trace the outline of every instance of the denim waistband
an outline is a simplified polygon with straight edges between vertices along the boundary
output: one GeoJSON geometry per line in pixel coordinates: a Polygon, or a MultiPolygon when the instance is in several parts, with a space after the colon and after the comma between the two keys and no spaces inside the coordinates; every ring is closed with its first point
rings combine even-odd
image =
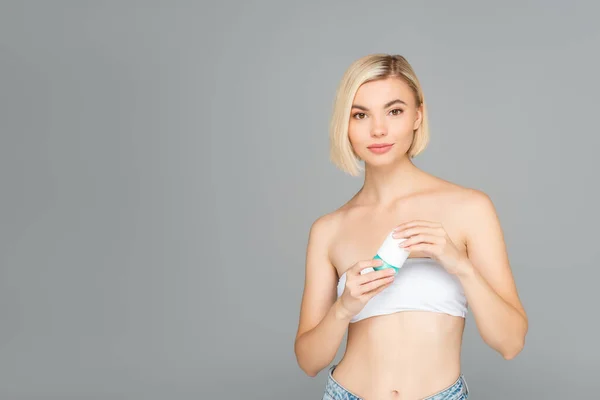
{"type": "MultiPolygon", "coordinates": [[[[468,399],[469,391],[467,383],[462,372],[455,382],[451,385],[428,397],[422,400],[451,400],[468,399]]],[[[333,365],[329,369],[323,400],[364,400],[348,390],[335,380],[332,374],[337,365],[333,365]]]]}

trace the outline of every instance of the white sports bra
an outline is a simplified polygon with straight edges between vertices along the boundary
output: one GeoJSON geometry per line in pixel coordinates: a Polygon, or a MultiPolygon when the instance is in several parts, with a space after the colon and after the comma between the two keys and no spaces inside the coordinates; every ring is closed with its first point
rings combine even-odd
{"type": "MultiPolygon", "coordinates": [[[[356,322],[373,316],[389,314],[402,311],[417,310],[442,313],[465,318],[468,306],[462,285],[457,277],[447,272],[443,266],[431,258],[408,258],[398,271],[392,284],[370,299],[363,308],[360,313],[353,317],[350,322],[356,322]]],[[[338,297],[342,295],[346,280],[346,272],[338,279],[337,292],[338,297]]]]}

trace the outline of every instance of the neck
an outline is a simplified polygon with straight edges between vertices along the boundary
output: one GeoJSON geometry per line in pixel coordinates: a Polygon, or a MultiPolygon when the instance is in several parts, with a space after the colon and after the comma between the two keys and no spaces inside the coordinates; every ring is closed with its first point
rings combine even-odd
{"type": "Polygon", "coordinates": [[[389,166],[381,167],[366,166],[364,183],[357,195],[360,197],[362,203],[378,207],[385,207],[393,203],[397,199],[412,193],[416,191],[423,183],[424,173],[414,165],[407,156],[399,162],[389,166]]]}

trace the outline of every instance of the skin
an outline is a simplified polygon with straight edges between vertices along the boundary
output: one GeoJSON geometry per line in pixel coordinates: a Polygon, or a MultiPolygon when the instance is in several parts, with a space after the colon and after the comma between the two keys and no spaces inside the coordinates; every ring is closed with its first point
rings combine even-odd
{"type": "Polygon", "coordinates": [[[492,201],[485,193],[446,181],[417,168],[408,156],[414,133],[421,123],[422,112],[409,86],[402,79],[390,78],[362,84],[355,96],[352,109],[348,135],[356,155],[365,162],[365,179],[362,188],[346,203],[336,210],[320,217],[311,226],[306,255],[306,275],[295,348],[298,364],[308,376],[315,376],[333,362],[346,331],[348,335],[345,353],[332,375],[346,389],[365,399],[387,399],[410,400],[425,398],[453,384],[461,372],[460,356],[465,320],[460,317],[425,311],[413,311],[373,317],[354,323],[349,322],[370,299],[386,288],[395,277],[385,270],[360,275],[359,270],[381,264],[372,259],[384,237],[394,228],[396,237],[408,238],[402,245],[411,252],[410,257],[431,257],[458,278],[464,289],[471,315],[484,342],[507,360],[515,358],[523,348],[528,328],[527,316],[519,298],[509,262],[502,230],[492,201]],[[384,154],[374,154],[367,147],[375,143],[392,143],[392,149],[384,154]],[[336,289],[339,277],[347,271],[347,281],[342,296],[337,298],[336,289]],[[385,106],[397,98],[403,102],[385,106]]]}

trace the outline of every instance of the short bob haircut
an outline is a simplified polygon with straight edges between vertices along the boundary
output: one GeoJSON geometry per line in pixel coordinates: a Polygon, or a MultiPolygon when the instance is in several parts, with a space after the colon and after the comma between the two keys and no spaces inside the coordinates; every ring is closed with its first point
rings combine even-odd
{"type": "Polygon", "coordinates": [[[399,78],[405,81],[413,91],[417,103],[416,107],[422,106],[422,121],[420,126],[415,130],[412,144],[408,152],[409,157],[413,158],[425,149],[429,141],[429,127],[426,107],[421,85],[414,71],[408,61],[402,55],[378,54],[371,54],[358,59],[351,64],[345,72],[337,89],[329,128],[330,142],[330,158],[334,165],[343,171],[353,176],[357,176],[363,169],[351,145],[348,134],[348,129],[351,109],[354,98],[359,87],[366,82],[390,78],[399,78]]]}

